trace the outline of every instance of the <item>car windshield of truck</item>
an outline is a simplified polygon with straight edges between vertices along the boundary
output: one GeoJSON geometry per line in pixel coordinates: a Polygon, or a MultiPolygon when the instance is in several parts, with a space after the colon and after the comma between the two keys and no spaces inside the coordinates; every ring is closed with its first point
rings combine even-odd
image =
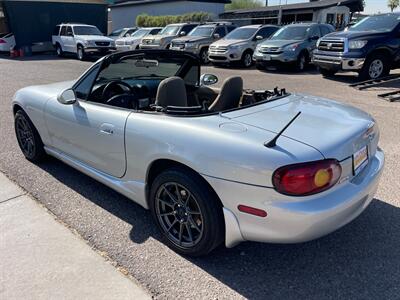
{"type": "Polygon", "coordinates": [[[237,28],[229,33],[224,39],[227,40],[245,40],[249,39],[255,34],[258,29],[259,28],[237,28]]]}
{"type": "Polygon", "coordinates": [[[150,29],[140,29],[138,30],[132,34],[131,35],[130,37],[135,38],[140,38],[146,35],[150,32],[150,29]]]}
{"type": "Polygon", "coordinates": [[[389,32],[393,30],[399,23],[400,17],[400,15],[394,14],[388,14],[384,15],[379,15],[367,17],[358,22],[352,26],[347,30],[351,31],[370,31],[389,32]]]}
{"type": "Polygon", "coordinates": [[[284,27],[278,30],[271,38],[271,40],[303,40],[306,38],[308,33],[310,29],[310,27],[300,26],[291,26],[289,27],[284,27]]]}
{"type": "Polygon", "coordinates": [[[212,35],[214,27],[210,26],[201,26],[193,29],[188,35],[191,36],[199,36],[208,37],[212,35]]]}
{"type": "Polygon", "coordinates": [[[180,28],[180,26],[172,25],[174,26],[167,26],[163,29],[162,30],[160,33],[160,35],[166,35],[170,36],[177,35],[180,28]]]}
{"type": "Polygon", "coordinates": [[[124,29],[120,29],[116,30],[109,34],[109,36],[118,36],[124,31],[126,30],[124,29]]]}
{"type": "Polygon", "coordinates": [[[88,26],[74,26],[74,34],[77,35],[103,35],[96,27],[88,26]]]}

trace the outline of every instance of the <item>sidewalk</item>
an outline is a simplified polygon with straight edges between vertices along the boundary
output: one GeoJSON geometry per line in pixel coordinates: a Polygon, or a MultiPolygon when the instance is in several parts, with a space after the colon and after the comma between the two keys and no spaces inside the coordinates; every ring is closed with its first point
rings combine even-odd
{"type": "Polygon", "coordinates": [[[0,299],[125,299],[133,299],[138,300],[151,298],[146,292],[89,247],[86,243],[64,226],[58,222],[42,207],[2,174],[0,172],[0,299]]]}

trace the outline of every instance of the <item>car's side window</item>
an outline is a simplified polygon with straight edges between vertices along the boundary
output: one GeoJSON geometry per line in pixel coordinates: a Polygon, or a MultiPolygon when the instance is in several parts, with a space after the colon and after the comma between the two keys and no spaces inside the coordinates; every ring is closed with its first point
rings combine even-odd
{"type": "Polygon", "coordinates": [[[73,35],[72,27],[71,26],[67,26],[66,33],[66,35],[70,36],[68,35],[73,35]]]}
{"type": "Polygon", "coordinates": [[[59,35],[60,31],[60,26],[56,26],[53,32],[54,37],[55,36],[59,35]]]}
{"type": "Polygon", "coordinates": [[[309,32],[308,37],[311,37],[309,38],[316,36],[321,37],[321,34],[318,26],[315,26],[311,27],[309,32]]]}
{"type": "Polygon", "coordinates": [[[182,30],[180,31],[183,31],[187,34],[195,27],[197,26],[194,24],[191,25],[187,25],[183,26],[182,30]]]}
{"type": "Polygon", "coordinates": [[[320,31],[321,29],[322,36],[324,36],[330,33],[332,31],[326,26],[322,26],[324,25],[320,26],[320,31]]]}
{"type": "Polygon", "coordinates": [[[66,26],[62,26],[60,34],[60,36],[66,36],[66,26]]]}
{"type": "Polygon", "coordinates": [[[155,35],[161,30],[159,29],[154,29],[152,30],[151,30],[149,34],[151,35],[155,35]]]}
{"type": "Polygon", "coordinates": [[[225,27],[221,26],[217,27],[214,33],[214,34],[218,34],[220,38],[224,37],[226,34],[225,27]]]}
{"type": "Polygon", "coordinates": [[[278,28],[272,27],[265,27],[261,28],[257,33],[256,36],[258,36],[258,35],[263,37],[263,39],[270,37],[273,33],[277,31],[278,28]]]}
{"type": "Polygon", "coordinates": [[[230,25],[226,27],[228,28],[227,29],[228,33],[232,31],[238,27],[231,25],[230,25]]]}
{"type": "Polygon", "coordinates": [[[80,99],[85,100],[87,99],[91,91],[92,86],[94,81],[95,80],[100,67],[100,64],[99,64],[93,68],[78,84],[75,88],[74,90],[75,90],[76,97],[80,99]]]}

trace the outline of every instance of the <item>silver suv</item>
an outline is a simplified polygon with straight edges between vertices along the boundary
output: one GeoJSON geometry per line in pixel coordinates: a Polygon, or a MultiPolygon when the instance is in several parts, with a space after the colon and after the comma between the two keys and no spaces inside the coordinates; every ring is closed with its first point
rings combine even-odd
{"type": "Polygon", "coordinates": [[[209,45],[217,40],[226,36],[226,34],[230,32],[237,27],[229,22],[217,22],[219,23],[210,22],[199,26],[192,30],[187,36],[178,38],[172,40],[170,50],[187,51],[197,55],[201,58],[202,63],[206,64],[209,62],[208,55],[209,45]]]}
{"type": "Polygon", "coordinates": [[[193,29],[199,25],[199,23],[179,23],[175,24],[170,24],[165,27],[161,30],[159,34],[151,36],[144,37],[141,42],[139,46],[140,49],[169,49],[171,41],[175,38],[181,36],[185,36],[193,29]]]}
{"type": "Polygon", "coordinates": [[[280,28],[274,25],[248,25],[235,29],[222,39],[219,40],[210,45],[209,52],[209,60],[215,65],[224,64],[228,64],[237,62],[241,63],[244,67],[250,67],[253,61],[252,58],[253,53],[258,43],[268,38],[280,28]]]}

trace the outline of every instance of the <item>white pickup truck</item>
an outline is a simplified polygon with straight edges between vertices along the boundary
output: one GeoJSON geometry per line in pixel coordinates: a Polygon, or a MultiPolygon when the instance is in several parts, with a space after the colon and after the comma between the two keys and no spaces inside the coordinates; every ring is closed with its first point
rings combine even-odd
{"type": "Polygon", "coordinates": [[[79,60],[85,60],[86,55],[96,53],[105,54],[116,49],[114,40],[103,35],[97,27],[91,25],[66,23],[68,24],[61,24],[56,26],[53,32],[52,39],[52,43],[56,50],[58,56],[62,56],[64,52],[75,53],[79,60]]]}

